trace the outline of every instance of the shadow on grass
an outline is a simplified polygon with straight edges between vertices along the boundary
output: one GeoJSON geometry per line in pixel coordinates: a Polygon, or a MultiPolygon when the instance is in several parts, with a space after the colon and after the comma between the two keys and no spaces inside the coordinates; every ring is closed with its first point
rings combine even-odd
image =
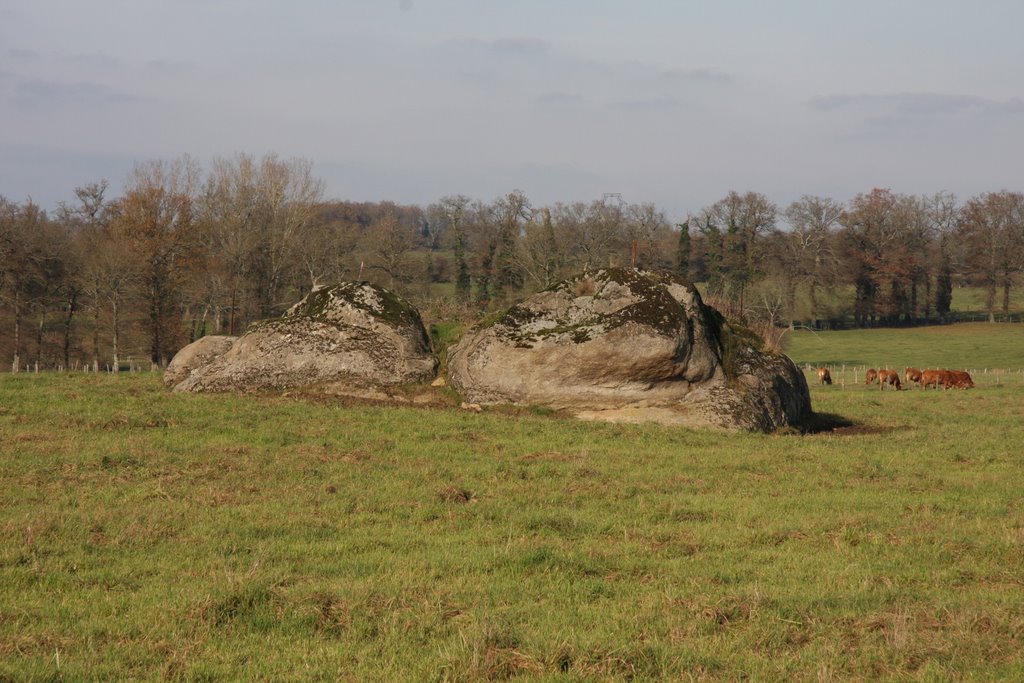
{"type": "Polygon", "coordinates": [[[857,435],[881,434],[893,431],[894,428],[860,423],[855,422],[838,414],[819,412],[815,412],[800,425],[800,433],[807,435],[825,434],[846,436],[857,435]]]}

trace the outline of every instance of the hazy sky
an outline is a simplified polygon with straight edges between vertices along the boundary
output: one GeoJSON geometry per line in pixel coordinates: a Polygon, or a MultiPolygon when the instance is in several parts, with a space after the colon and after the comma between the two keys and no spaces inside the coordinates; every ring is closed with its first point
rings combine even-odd
{"type": "Polygon", "coordinates": [[[521,188],[535,204],[594,199],[616,191],[628,202],[654,201],[675,218],[714,202],[730,190],[761,192],[783,205],[807,193],[844,200],[877,186],[908,193],[954,192],[962,198],[988,190],[1024,190],[1024,4],[1016,0],[757,1],[427,0],[0,0],[0,194],[19,202],[29,196],[48,208],[71,197],[75,186],[108,177],[117,193],[133,162],[190,154],[202,162],[240,152],[307,157],[332,198],[427,203],[456,192],[485,200],[521,188]]]}

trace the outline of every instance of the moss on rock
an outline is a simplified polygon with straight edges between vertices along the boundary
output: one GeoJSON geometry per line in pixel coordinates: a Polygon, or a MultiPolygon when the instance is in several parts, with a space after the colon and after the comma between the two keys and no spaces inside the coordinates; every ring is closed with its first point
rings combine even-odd
{"type": "Polygon", "coordinates": [[[346,282],[314,290],[301,301],[289,310],[286,316],[305,316],[321,322],[329,322],[335,319],[337,307],[347,305],[364,312],[388,324],[395,325],[422,326],[422,320],[416,308],[408,301],[391,291],[370,283],[363,282],[346,282]]]}

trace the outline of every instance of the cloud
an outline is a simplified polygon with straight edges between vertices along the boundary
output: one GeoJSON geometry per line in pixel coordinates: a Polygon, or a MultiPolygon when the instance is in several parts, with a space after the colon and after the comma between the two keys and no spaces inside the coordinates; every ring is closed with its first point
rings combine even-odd
{"type": "Polygon", "coordinates": [[[970,95],[931,93],[895,93],[891,94],[833,94],[815,97],[809,101],[810,108],[825,112],[855,111],[901,117],[936,117],[965,114],[1017,114],[1024,113],[1024,101],[1017,98],[999,101],[970,95]]]}
{"type": "Polygon", "coordinates": [[[556,106],[561,106],[581,104],[585,102],[585,98],[578,93],[552,91],[541,94],[535,98],[536,103],[543,105],[556,106]]]}
{"type": "Polygon", "coordinates": [[[9,58],[21,61],[34,61],[40,58],[41,54],[34,50],[26,48],[10,48],[5,53],[9,58]]]}
{"type": "Polygon", "coordinates": [[[137,159],[131,156],[102,152],[79,151],[34,145],[12,145],[0,143],[0,158],[6,162],[0,165],[0,187],[4,187],[4,194],[11,198],[25,198],[30,196],[41,205],[48,208],[55,208],[58,202],[73,199],[73,188],[87,182],[107,178],[119,190],[120,181],[126,176],[137,159]]]}
{"type": "Polygon", "coordinates": [[[487,48],[494,53],[506,55],[517,55],[530,56],[543,54],[547,52],[550,47],[549,43],[543,39],[527,37],[513,37],[511,38],[504,38],[492,41],[486,44],[487,48]]]}
{"type": "Polygon", "coordinates": [[[658,97],[654,98],[642,98],[621,100],[613,102],[609,105],[611,109],[630,111],[665,111],[679,108],[682,103],[678,99],[670,97],[658,97]]]}
{"type": "Polygon", "coordinates": [[[122,66],[122,60],[110,54],[99,52],[65,53],[54,51],[41,52],[30,48],[12,48],[5,51],[5,55],[12,60],[27,64],[40,64],[44,63],[53,65],[72,66],[79,68],[105,69],[109,70],[122,66]]]}
{"type": "Polygon", "coordinates": [[[663,72],[667,79],[688,83],[726,84],[731,83],[735,80],[734,76],[729,73],[718,69],[710,68],[696,68],[692,69],[669,69],[663,72]]]}
{"type": "Polygon", "coordinates": [[[101,84],[86,82],[78,82],[64,83],[49,81],[34,80],[21,82],[15,86],[13,95],[8,100],[14,106],[32,108],[65,107],[84,107],[103,106],[141,102],[148,99],[133,94],[117,90],[101,84]]]}
{"type": "Polygon", "coordinates": [[[533,57],[545,55],[551,49],[551,44],[544,39],[533,37],[506,37],[493,40],[483,40],[472,38],[464,38],[447,41],[446,45],[457,49],[462,48],[469,48],[475,51],[501,57],[533,57]]]}
{"type": "Polygon", "coordinates": [[[180,75],[194,71],[195,66],[192,63],[183,61],[174,61],[158,59],[148,60],[146,64],[147,69],[158,75],[180,75]]]}
{"type": "Polygon", "coordinates": [[[122,60],[110,54],[98,52],[87,53],[67,54],[59,53],[55,55],[56,59],[64,64],[100,70],[108,70],[121,67],[123,64],[122,60]]]}
{"type": "Polygon", "coordinates": [[[647,113],[697,108],[728,96],[736,90],[738,81],[734,74],[711,66],[675,66],[644,62],[580,57],[542,39],[527,37],[512,37],[490,41],[468,38],[448,40],[437,44],[433,59],[428,62],[434,74],[452,74],[463,88],[459,95],[467,106],[489,107],[496,96],[544,109],[546,115],[561,109],[599,104],[604,111],[647,113]]]}

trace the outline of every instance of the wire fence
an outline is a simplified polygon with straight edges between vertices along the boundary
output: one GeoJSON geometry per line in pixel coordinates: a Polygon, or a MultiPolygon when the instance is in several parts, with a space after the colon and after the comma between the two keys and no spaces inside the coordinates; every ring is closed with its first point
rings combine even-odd
{"type": "Polygon", "coordinates": [[[164,368],[148,359],[138,359],[133,356],[127,356],[126,358],[119,360],[116,366],[110,362],[86,361],[73,360],[70,366],[42,364],[37,360],[24,363],[13,363],[5,370],[11,373],[24,374],[34,374],[54,372],[63,373],[105,373],[109,374],[147,372],[147,371],[162,372],[164,368]]]}

